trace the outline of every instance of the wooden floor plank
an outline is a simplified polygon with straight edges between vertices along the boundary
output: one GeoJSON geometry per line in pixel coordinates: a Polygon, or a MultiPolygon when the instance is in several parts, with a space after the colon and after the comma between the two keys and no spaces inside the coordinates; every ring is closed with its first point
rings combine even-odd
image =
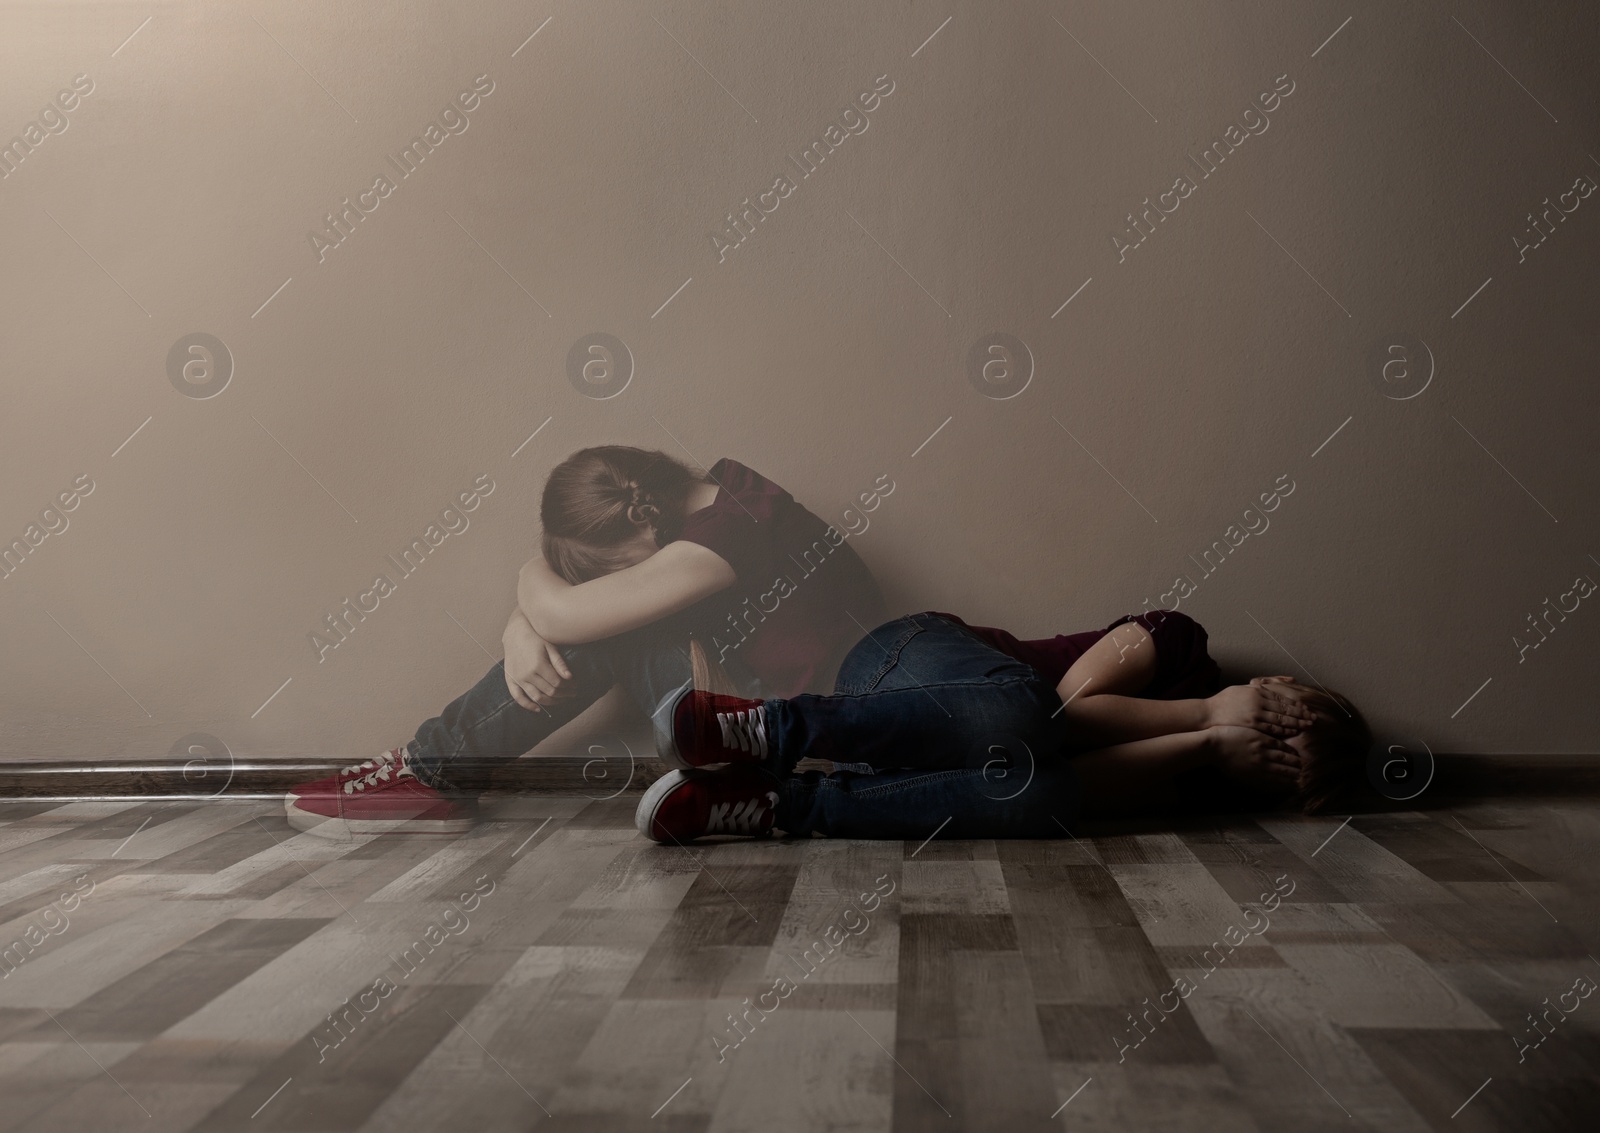
{"type": "Polygon", "coordinates": [[[1298,971],[1246,972],[1221,970],[1187,1001],[1199,1024],[1249,1104],[1261,1129],[1307,1131],[1371,1128],[1402,1133],[1425,1133],[1429,1128],[1361,1046],[1323,1012],[1326,1002],[1317,988],[1307,986],[1298,971]]]}
{"type": "Polygon", "coordinates": [[[1589,947],[1567,927],[1544,914],[1530,902],[1504,904],[1461,901],[1454,904],[1363,903],[1359,908],[1390,936],[1429,963],[1493,962],[1529,959],[1579,959],[1586,955],[1589,947]]]}
{"type": "Polygon", "coordinates": [[[1011,918],[994,914],[905,914],[901,915],[900,990],[893,1050],[903,1072],[894,1079],[894,1123],[897,1130],[940,1128],[951,1119],[964,1129],[1028,1129],[1048,1126],[1053,1092],[1043,1036],[1032,1011],[1033,991],[1011,918]]]}
{"type": "Polygon", "coordinates": [[[1002,870],[999,860],[910,860],[903,863],[902,875],[901,906],[905,914],[931,914],[1004,915],[1010,912],[1002,870]]]}
{"type": "Polygon", "coordinates": [[[1302,858],[1252,823],[1247,827],[1254,837],[1242,838],[1236,830],[1185,831],[1183,836],[1189,848],[1233,899],[1240,904],[1259,904],[1276,892],[1283,903],[1329,903],[1346,901],[1346,897],[1319,872],[1304,869],[1302,858]],[[1285,892],[1286,883],[1293,881],[1293,890],[1285,892]]]}
{"type": "Polygon", "coordinates": [[[643,960],[623,994],[630,999],[714,998],[727,980],[745,965],[752,965],[755,975],[765,969],[767,953],[775,940],[799,866],[795,865],[738,865],[719,863],[703,867],[643,960]]]}
{"type": "Polygon", "coordinates": [[[0,1095],[6,1102],[0,1109],[0,1132],[34,1129],[64,1130],[89,1127],[121,1128],[137,1122],[147,1129],[151,1120],[148,1107],[137,1094],[127,1093],[106,1075],[113,1074],[124,1060],[137,1049],[138,1043],[90,1043],[81,1046],[59,1031],[52,1040],[27,1043],[7,1043],[0,1047],[0,1095]],[[69,1124],[75,1110],[77,1118],[89,1117],[91,1126],[69,1124]],[[73,1104],[80,1093],[89,1095],[88,1106],[73,1104]]]}
{"type": "MultiPolygon", "coordinates": [[[[436,840],[417,846],[404,862],[405,868],[392,879],[368,895],[365,900],[376,903],[401,902],[435,891],[441,883],[456,876],[464,868],[504,842],[510,835],[510,829],[481,828],[459,837],[450,839],[442,846],[435,846],[436,840]]],[[[378,839],[371,845],[381,848],[386,840],[378,839]]]]}
{"type": "Polygon", "coordinates": [[[371,1117],[365,1129],[398,1131],[424,1128],[490,1130],[520,1130],[538,1122],[568,1067],[577,1059],[639,962],[642,952],[613,947],[529,947],[409,1076],[371,1117]],[[465,1076],[480,1081],[482,1088],[465,1098],[452,1085],[465,1076]]]}
{"type": "Polygon", "coordinates": [[[1351,822],[1352,827],[1425,875],[1441,883],[1458,882],[1541,881],[1541,875],[1508,855],[1491,856],[1471,832],[1449,821],[1441,821],[1437,816],[1412,812],[1356,816],[1351,822]]]}
{"type": "Polygon", "coordinates": [[[667,1128],[705,1129],[716,1108],[726,1077],[726,1067],[717,1064],[710,1036],[727,1028],[720,1005],[692,999],[617,999],[607,1004],[603,1016],[550,1099],[540,1098],[562,1120],[550,1123],[552,1128],[651,1128],[653,1123],[665,1118],[667,1128]]]}
{"type": "Polygon", "coordinates": [[[137,861],[150,861],[166,857],[250,821],[252,815],[244,808],[209,806],[203,805],[169,814],[158,810],[149,824],[133,823],[136,812],[109,829],[101,840],[104,844],[78,856],[84,860],[116,858],[137,861]]]}
{"type": "Polygon", "coordinates": [[[104,897],[91,893],[75,911],[59,938],[47,938],[47,947],[0,980],[0,1006],[37,1007],[54,1011],[69,1008],[242,911],[243,902],[156,902],[136,897],[104,897]]]}
{"type": "Polygon", "coordinates": [[[35,1037],[52,1037],[55,1023],[82,1042],[125,1042],[150,1040],[288,949],[299,944],[328,922],[321,919],[232,919],[208,929],[56,1015],[56,1019],[33,1028],[35,1037]]]}
{"type": "Polygon", "coordinates": [[[1236,1085],[1220,1063],[1196,1064],[1136,1063],[1132,1065],[1098,1061],[1053,1063],[1057,1099],[1057,1128],[1080,1133],[1119,1133],[1136,1130],[1140,1133],[1258,1133],[1259,1128],[1236,1085]]]}
{"type": "Polygon", "coordinates": [[[1592,1128],[1596,1109],[1595,1067],[1600,1064],[1600,1039],[1590,1035],[1573,1035],[1558,1043],[1554,1037],[1522,1062],[1505,1035],[1485,1031],[1354,1030],[1350,1033],[1432,1128],[1485,1133],[1507,1130],[1530,1133],[1564,1133],[1592,1128]]]}
{"type": "Polygon", "coordinates": [[[396,991],[384,1007],[382,1020],[375,1018],[354,1025],[348,1039],[322,1062],[313,1047],[303,1042],[290,1045],[194,1127],[192,1133],[219,1133],[240,1128],[291,1131],[360,1128],[440,1042],[456,1029],[456,1020],[467,1016],[487,989],[463,985],[407,985],[396,991]],[[265,1104],[277,1082],[287,1086],[257,1117],[251,1114],[265,1104]]]}
{"type": "Polygon", "coordinates": [[[1377,1028],[1498,1029],[1497,1024],[1467,997],[1436,975],[1411,951],[1398,943],[1346,944],[1279,944],[1277,950],[1311,990],[1312,1001],[1327,1018],[1349,1027],[1377,1028]]]}
{"type": "Polygon", "coordinates": [[[1001,855],[1015,934],[1028,971],[1037,1004],[1115,1008],[1160,993],[1171,981],[1114,876],[1084,844],[1028,841],[1001,844],[1001,855]]]}
{"type": "Polygon", "coordinates": [[[1305,871],[1322,875],[1347,901],[1434,903],[1455,904],[1460,900],[1446,888],[1349,825],[1337,831],[1338,822],[1296,818],[1260,818],[1259,825],[1296,853],[1305,871]]]}
{"type": "Polygon", "coordinates": [[[892,1118],[894,1076],[900,1073],[877,1043],[892,1043],[894,1020],[893,1001],[877,1009],[799,1011],[787,1000],[729,1059],[718,1101],[708,1126],[709,1133],[809,1133],[817,1128],[859,1133],[889,1128],[892,1118]]]}
{"type": "MultiPolygon", "coordinates": [[[[780,976],[796,982],[798,1002],[821,1002],[816,989],[838,985],[892,985],[897,978],[899,954],[899,918],[905,910],[905,865],[899,844],[872,841],[820,840],[806,846],[765,966],[754,986],[756,994],[771,987],[780,976]]],[[[741,994],[752,994],[749,989],[737,988],[741,994]]]]}
{"type": "Polygon", "coordinates": [[[1580,978],[1600,982],[1600,883],[1590,865],[1600,845],[1600,804],[1588,799],[1484,801],[1459,809],[1311,819],[1285,814],[1100,825],[1080,839],[997,841],[727,840],[684,848],[646,843],[631,826],[636,795],[601,798],[491,799],[471,833],[457,839],[362,837],[338,842],[292,832],[275,802],[0,807],[0,954],[85,870],[96,888],[71,910],[69,923],[0,975],[0,1131],[101,1129],[492,1130],[1084,1129],[1315,1133],[1325,1128],[1585,1130],[1600,1090],[1600,998],[1551,1007],[1580,978]],[[1549,1032],[1519,1061],[1513,1039],[1535,1037],[1530,1011],[1549,1032]],[[351,1006],[382,977],[389,991],[364,1011],[351,1006]]]}

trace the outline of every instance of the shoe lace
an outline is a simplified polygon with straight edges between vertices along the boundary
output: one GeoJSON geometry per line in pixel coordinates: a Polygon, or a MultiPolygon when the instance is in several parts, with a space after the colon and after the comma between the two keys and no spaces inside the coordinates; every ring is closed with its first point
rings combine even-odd
{"type": "Polygon", "coordinates": [[[393,752],[383,752],[374,758],[347,766],[341,770],[340,775],[343,780],[342,789],[345,794],[354,794],[376,786],[381,782],[388,784],[404,776],[415,776],[407,765],[403,751],[398,756],[393,752]]]}
{"type": "Polygon", "coordinates": [[[706,834],[736,834],[749,835],[761,832],[763,819],[768,810],[775,807],[778,800],[776,793],[768,792],[763,795],[755,796],[734,802],[717,803],[711,807],[706,828],[706,834]]]}
{"type": "Polygon", "coordinates": [[[764,704],[755,708],[728,712],[717,712],[716,717],[721,733],[723,745],[728,748],[754,753],[763,758],[768,755],[764,704]]]}

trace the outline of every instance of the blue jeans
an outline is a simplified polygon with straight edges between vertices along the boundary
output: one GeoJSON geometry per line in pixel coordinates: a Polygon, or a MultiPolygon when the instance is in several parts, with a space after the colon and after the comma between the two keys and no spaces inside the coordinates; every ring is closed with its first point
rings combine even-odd
{"type": "MultiPolygon", "coordinates": [[[[854,647],[840,666],[835,695],[766,700],[771,756],[768,769],[781,782],[777,827],[791,834],[890,839],[959,838],[1060,837],[1077,812],[1077,782],[1062,751],[1065,728],[1057,695],[1031,667],[993,649],[965,629],[935,614],[916,614],[881,625],[854,647]],[[846,771],[794,773],[795,763],[808,756],[832,759],[846,771]]],[[[422,781],[443,791],[474,793],[487,789],[493,767],[526,752],[618,684],[661,727],[662,710],[692,678],[688,638],[705,627],[682,615],[606,641],[563,647],[574,695],[534,712],[517,705],[505,685],[503,661],[496,663],[476,685],[419,727],[408,747],[409,763],[422,781]]],[[[735,657],[723,662],[728,674],[747,696],[760,698],[760,681],[735,657]]]]}
{"type": "Polygon", "coordinates": [[[935,614],[907,615],[877,628],[855,646],[840,668],[835,694],[766,701],[770,770],[781,782],[776,826],[792,835],[922,840],[937,832],[943,838],[1062,838],[1078,812],[1079,787],[1065,751],[1068,737],[1060,696],[1033,668],[996,650],[963,627],[935,614]],[[830,759],[850,769],[794,775],[795,762],[806,757],[830,759]]]}
{"type": "MultiPolygon", "coordinates": [[[[614,686],[621,685],[632,701],[652,718],[692,677],[689,643],[692,634],[709,643],[708,625],[691,610],[632,632],[598,642],[566,646],[560,649],[574,678],[563,685],[572,695],[534,711],[522,707],[512,697],[505,682],[503,661],[497,662],[473,687],[419,727],[408,747],[408,762],[422,782],[444,791],[472,794],[488,789],[493,768],[520,756],[580,714],[614,686]]],[[[753,697],[762,695],[758,678],[735,656],[724,661],[724,669],[743,694],[753,697]]],[[[630,753],[609,750],[604,757],[610,767],[632,766],[630,753]]],[[[616,779],[606,773],[606,785],[616,785],[616,779]]]]}

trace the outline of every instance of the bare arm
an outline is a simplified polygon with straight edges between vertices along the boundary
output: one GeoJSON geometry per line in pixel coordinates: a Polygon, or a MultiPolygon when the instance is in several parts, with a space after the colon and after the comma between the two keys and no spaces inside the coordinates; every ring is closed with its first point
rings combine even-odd
{"type": "Polygon", "coordinates": [[[1206,701],[1198,699],[1167,701],[1109,694],[1092,695],[1086,692],[1066,708],[1076,747],[1089,748],[1199,731],[1207,727],[1206,701]]]}
{"type": "Polygon", "coordinates": [[[535,632],[544,640],[557,645],[576,644],[604,639],[653,623],[733,585],[736,579],[732,566],[708,548],[692,542],[676,540],[636,565],[574,586],[555,573],[541,555],[530,559],[519,571],[517,602],[535,632]]]}
{"type": "Polygon", "coordinates": [[[1096,748],[1182,733],[1197,732],[1207,726],[1205,700],[1144,700],[1137,695],[1153,680],[1156,670],[1156,648],[1147,630],[1136,623],[1123,623],[1099,640],[1072,664],[1057,687],[1076,747],[1096,748]]]}
{"type": "Polygon", "coordinates": [[[532,711],[541,711],[541,706],[573,695],[562,685],[573,677],[558,647],[540,638],[532,628],[520,608],[514,607],[502,636],[504,655],[503,671],[508,690],[518,705],[532,711]]]}
{"type": "Polygon", "coordinates": [[[1261,684],[1232,686],[1207,699],[1159,700],[1138,696],[1156,676],[1156,650],[1148,631],[1136,623],[1123,623],[1089,648],[1069,669],[1057,687],[1076,747],[1093,748],[1225,726],[1250,727],[1275,736],[1291,736],[1313,723],[1313,714],[1292,697],[1280,696],[1261,684]]]}

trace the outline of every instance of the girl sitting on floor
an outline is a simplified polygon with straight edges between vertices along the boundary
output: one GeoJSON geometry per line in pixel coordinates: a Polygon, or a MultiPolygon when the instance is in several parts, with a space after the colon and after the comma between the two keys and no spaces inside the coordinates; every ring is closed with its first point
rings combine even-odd
{"type": "MultiPolygon", "coordinates": [[[[552,469],[541,498],[542,551],[521,567],[516,602],[503,634],[504,656],[477,683],[417,728],[411,741],[290,791],[284,805],[293,828],[331,838],[380,833],[457,834],[471,828],[473,800],[488,786],[494,770],[526,752],[619,684],[647,714],[692,683],[694,641],[731,643],[721,652],[730,688],[750,697],[785,697],[832,688],[837,667],[862,630],[884,617],[878,585],[845,536],[760,473],[729,458],[697,471],[658,451],[612,445],[579,450],[552,469]],[[772,604],[775,578],[789,583],[772,604]]],[[[864,511],[895,489],[893,483],[861,496],[864,511]]]]}

